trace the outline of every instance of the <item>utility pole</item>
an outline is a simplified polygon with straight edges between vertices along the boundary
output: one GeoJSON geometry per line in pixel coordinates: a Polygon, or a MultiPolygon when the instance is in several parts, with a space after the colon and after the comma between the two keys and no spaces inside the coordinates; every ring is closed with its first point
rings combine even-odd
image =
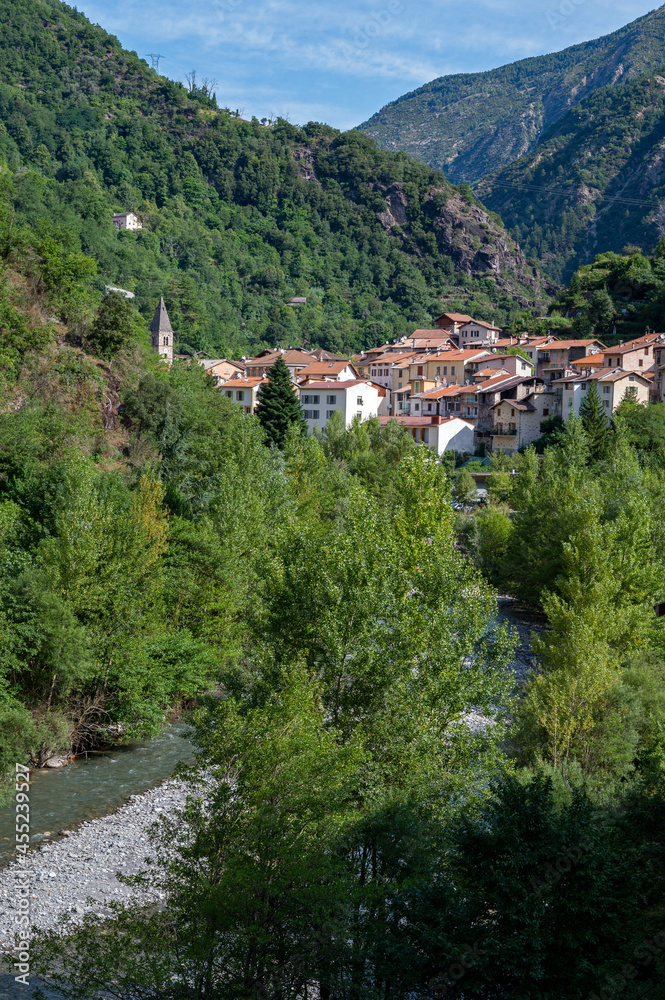
{"type": "Polygon", "coordinates": [[[148,53],[147,55],[151,60],[152,68],[158,72],[159,60],[166,57],[161,54],[157,53],[148,53]]]}

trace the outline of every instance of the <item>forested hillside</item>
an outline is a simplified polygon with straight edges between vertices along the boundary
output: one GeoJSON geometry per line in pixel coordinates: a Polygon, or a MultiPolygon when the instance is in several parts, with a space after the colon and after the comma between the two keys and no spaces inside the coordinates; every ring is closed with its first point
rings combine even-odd
{"type": "Polygon", "coordinates": [[[646,331],[661,331],[664,325],[665,311],[665,240],[661,239],[652,253],[642,254],[629,247],[625,253],[618,254],[610,251],[596,255],[591,263],[582,266],[573,274],[569,286],[561,290],[550,306],[550,321],[557,324],[565,322],[570,323],[569,334],[580,337],[598,336],[607,344],[640,336],[646,331]]]}
{"type": "Polygon", "coordinates": [[[314,124],[301,129],[284,122],[246,122],[217,107],[205,84],[187,89],[155,74],[136,54],[123,51],[116,39],[58,0],[3,0],[0,46],[0,155],[6,159],[5,183],[19,222],[62,232],[98,265],[97,288],[107,283],[134,291],[143,316],[149,315],[163,292],[181,348],[203,348],[217,355],[248,353],[263,345],[308,343],[334,350],[358,349],[424,325],[446,307],[463,309],[488,319],[506,320],[516,304],[543,302],[541,280],[499,222],[446,182],[442,175],[408,159],[379,152],[367,137],[314,124]],[[137,211],[144,226],[140,232],[115,232],[111,222],[112,211],[137,211]],[[304,309],[286,307],[293,295],[308,297],[304,309]]]}
{"type": "Polygon", "coordinates": [[[444,168],[448,177],[455,182],[474,182],[533,149],[542,134],[571,108],[598,88],[624,81],[657,70],[665,61],[665,9],[661,7],[612,34],[550,54],[526,59],[486,72],[441,77],[387,105],[359,127],[378,142],[383,149],[405,151],[415,158],[437,168],[444,168]]]}
{"type": "Polygon", "coordinates": [[[478,185],[478,193],[485,203],[501,214],[513,234],[556,280],[569,279],[574,268],[590,262],[599,251],[619,251],[628,244],[644,250],[655,245],[665,231],[665,163],[665,76],[656,73],[640,80],[598,90],[574,108],[544,134],[535,150],[484,180],[478,185]]]}

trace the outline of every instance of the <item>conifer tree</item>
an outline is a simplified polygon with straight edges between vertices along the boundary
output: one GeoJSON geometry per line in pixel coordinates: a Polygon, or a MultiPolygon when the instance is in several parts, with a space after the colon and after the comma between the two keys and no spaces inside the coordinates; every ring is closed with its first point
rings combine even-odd
{"type": "Polygon", "coordinates": [[[287,431],[291,425],[300,426],[304,432],[306,428],[303,412],[293,387],[289,370],[281,356],[271,369],[268,380],[260,389],[256,414],[266,433],[268,445],[274,444],[281,449],[284,447],[287,431]]]}
{"type": "Polygon", "coordinates": [[[584,430],[587,436],[591,460],[596,461],[603,457],[606,448],[608,436],[608,424],[602,402],[598,392],[596,382],[591,380],[586,396],[580,407],[580,416],[584,430]]]}

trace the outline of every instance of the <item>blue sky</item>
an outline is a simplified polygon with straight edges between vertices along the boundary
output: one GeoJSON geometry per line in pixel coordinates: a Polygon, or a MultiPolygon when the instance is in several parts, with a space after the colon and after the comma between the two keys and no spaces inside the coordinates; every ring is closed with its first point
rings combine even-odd
{"type": "Polygon", "coordinates": [[[248,117],[286,117],[296,124],[319,119],[344,130],[360,123],[388,102],[440,75],[488,69],[528,56],[554,51],[610,32],[660,5],[636,0],[440,0],[308,0],[197,0],[79,0],[79,10],[117,36],[123,45],[144,57],[150,52],[163,54],[158,71],[181,82],[193,67],[200,78],[215,79],[218,102],[248,117]]]}

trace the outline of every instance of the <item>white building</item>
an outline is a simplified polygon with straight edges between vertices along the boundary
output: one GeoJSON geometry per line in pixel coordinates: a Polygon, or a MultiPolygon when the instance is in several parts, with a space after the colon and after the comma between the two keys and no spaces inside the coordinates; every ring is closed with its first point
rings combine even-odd
{"type": "Polygon", "coordinates": [[[446,451],[453,450],[462,453],[472,453],[475,447],[474,440],[474,426],[472,422],[457,416],[433,416],[398,416],[394,418],[384,417],[379,418],[384,427],[390,419],[394,419],[409,432],[416,442],[421,443],[432,449],[440,456],[446,451]]]}
{"type": "Polygon", "coordinates": [[[127,213],[114,213],[112,217],[112,222],[116,229],[123,230],[139,230],[143,228],[137,216],[131,212],[127,213]]]}
{"type": "Polygon", "coordinates": [[[308,429],[311,433],[316,428],[323,430],[336,411],[341,411],[345,426],[349,427],[356,416],[363,421],[380,414],[382,403],[385,407],[389,393],[385,388],[367,380],[354,379],[340,382],[310,382],[297,388],[308,429]]]}
{"type": "Polygon", "coordinates": [[[639,373],[626,371],[620,368],[604,368],[588,374],[554,380],[552,385],[561,390],[561,416],[565,422],[572,415],[579,416],[580,409],[592,382],[595,382],[598,394],[605,409],[608,420],[621,403],[626,395],[633,398],[636,402],[648,404],[651,382],[639,373]]]}

